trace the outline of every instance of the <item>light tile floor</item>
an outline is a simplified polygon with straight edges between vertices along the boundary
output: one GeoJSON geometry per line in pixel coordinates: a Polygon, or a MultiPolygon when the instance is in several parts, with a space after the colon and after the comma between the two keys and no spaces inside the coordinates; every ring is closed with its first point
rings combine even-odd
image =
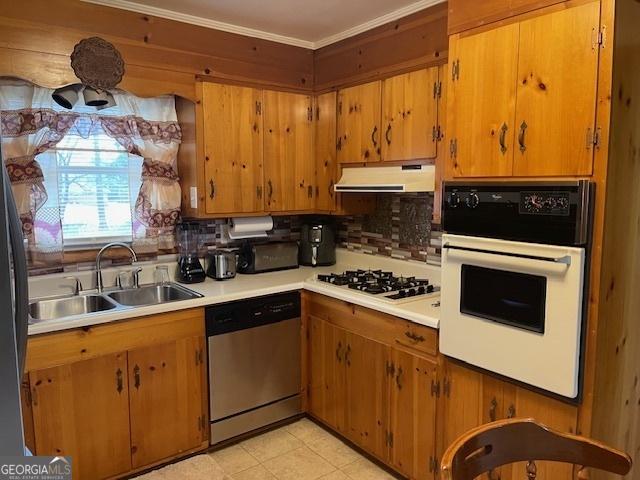
{"type": "Polygon", "coordinates": [[[209,454],[233,480],[338,480],[342,479],[363,480],[394,480],[392,476],[352,449],[340,440],[308,419],[303,419],[294,423],[266,433],[219,451],[209,454]]]}

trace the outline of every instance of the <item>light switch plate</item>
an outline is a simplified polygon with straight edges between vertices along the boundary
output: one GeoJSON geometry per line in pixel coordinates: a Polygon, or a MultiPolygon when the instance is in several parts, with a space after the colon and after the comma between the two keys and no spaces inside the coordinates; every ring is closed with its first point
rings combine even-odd
{"type": "Polygon", "coordinates": [[[193,186],[191,187],[190,188],[190,207],[193,209],[197,209],[198,205],[197,188],[198,187],[193,186]]]}

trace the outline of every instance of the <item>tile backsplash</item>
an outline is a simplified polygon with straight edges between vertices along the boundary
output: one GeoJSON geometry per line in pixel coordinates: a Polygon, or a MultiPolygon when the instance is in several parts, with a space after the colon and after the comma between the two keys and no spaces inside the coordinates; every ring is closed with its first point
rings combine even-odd
{"type": "Polygon", "coordinates": [[[366,253],[408,260],[426,261],[440,263],[440,227],[432,223],[434,197],[432,193],[416,193],[414,194],[377,194],[375,212],[368,215],[362,215],[341,217],[339,225],[339,246],[366,253]]]}
{"type": "MultiPolygon", "coordinates": [[[[416,194],[378,194],[376,198],[376,210],[370,215],[345,216],[337,217],[338,235],[338,246],[365,253],[407,260],[427,261],[431,263],[440,263],[440,230],[438,225],[432,224],[433,194],[425,193],[416,194]]],[[[300,226],[304,219],[303,215],[274,217],[274,227],[262,241],[298,241],[300,237],[300,226]]],[[[239,247],[243,241],[224,243],[222,239],[222,226],[227,223],[227,219],[201,220],[201,253],[212,247],[239,247]]],[[[39,275],[64,271],[70,273],[93,269],[95,261],[89,261],[63,265],[52,265],[45,268],[30,271],[30,275],[39,275]]],[[[105,259],[104,265],[124,263],[128,265],[129,257],[113,261],[105,259]]],[[[146,257],[141,260],[155,260],[146,257]]],[[[168,258],[163,256],[159,260],[168,258]]]]}

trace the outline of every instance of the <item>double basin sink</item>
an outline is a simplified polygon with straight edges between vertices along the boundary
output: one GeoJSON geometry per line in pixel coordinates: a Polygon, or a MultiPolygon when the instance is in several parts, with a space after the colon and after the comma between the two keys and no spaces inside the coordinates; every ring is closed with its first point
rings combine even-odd
{"type": "Polygon", "coordinates": [[[162,285],[142,285],[136,288],[117,290],[101,293],[82,293],[78,295],[39,300],[31,302],[29,307],[30,311],[31,323],[37,323],[82,315],[87,315],[110,311],[162,304],[166,303],[194,299],[203,296],[177,284],[170,283],[162,285]]]}

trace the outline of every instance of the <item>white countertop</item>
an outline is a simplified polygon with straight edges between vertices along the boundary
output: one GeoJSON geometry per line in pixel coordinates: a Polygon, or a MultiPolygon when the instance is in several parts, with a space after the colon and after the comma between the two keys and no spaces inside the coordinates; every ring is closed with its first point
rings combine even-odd
{"type": "MultiPolygon", "coordinates": [[[[205,282],[185,286],[203,296],[196,299],[91,314],[31,324],[29,328],[29,335],[33,335],[112,322],[132,318],[223,303],[284,292],[304,289],[393,315],[433,328],[439,328],[439,294],[433,295],[397,304],[360,292],[327,284],[316,280],[316,274],[339,272],[349,269],[386,269],[400,275],[426,277],[436,284],[440,285],[440,269],[420,262],[398,260],[338,249],[336,265],[322,268],[301,267],[297,269],[251,275],[238,275],[233,279],[218,282],[208,278],[205,282]]],[[[29,279],[32,298],[68,293],[70,282],[65,279],[65,273],[29,279]]],[[[152,282],[154,264],[149,264],[141,273],[141,283],[152,282]]],[[[104,269],[103,274],[106,286],[117,273],[117,269],[104,269]]],[[[90,284],[93,274],[85,271],[81,276],[86,285],[90,284]]]]}

